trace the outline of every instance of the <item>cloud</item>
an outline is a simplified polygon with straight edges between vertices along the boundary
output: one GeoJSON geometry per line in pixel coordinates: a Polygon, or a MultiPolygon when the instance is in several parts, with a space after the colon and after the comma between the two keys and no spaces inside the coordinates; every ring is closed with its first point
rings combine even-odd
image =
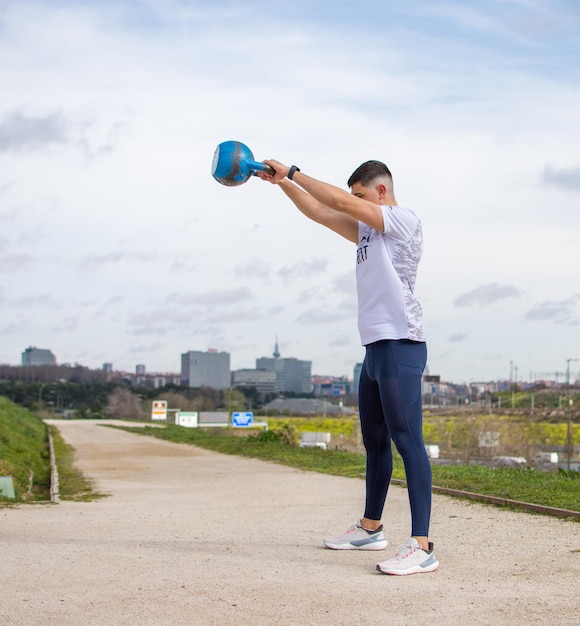
{"type": "MultiPolygon", "coordinates": [[[[0,153],[29,153],[54,148],[71,146],[80,150],[88,160],[100,155],[110,153],[126,128],[126,122],[115,121],[98,129],[95,121],[85,120],[77,123],[66,116],[60,111],[56,111],[37,116],[29,115],[19,110],[13,110],[5,115],[0,122],[0,153]]],[[[0,191],[9,188],[5,185],[0,191]]]]}
{"type": "Polygon", "coordinates": [[[37,293],[39,294],[28,296],[23,296],[10,302],[10,306],[16,308],[21,308],[24,310],[31,310],[38,309],[44,312],[50,309],[53,310],[62,308],[62,304],[59,300],[48,293],[37,293]]]}
{"type": "Polygon", "coordinates": [[[206,331],[208,324],[227,323],[232,321],[253,320],[259,319],[261,315],[259,308],[241,309],[238,304],[248,300],[255,300],[252,292],[244,287],[226,290],[219,290],[198,294],[172,294],[166,299],[171,306],[134,313],[128,317],[127,322],[129,328],[128,332],[133,335],[164,335],[185,329],[194,329],[198,332],[206,331]]]}
{"type": "Polygon", "coordinates": [[[546,167],[543,174],[543,181],[545,185],[556,186],[569,191],[580,192],[580,167],[568,169],[555,169],[551,167],[546,167]]]}
{"type": "Polygon", "coordinates": [[[181,331],[184,329],[190,329],[199,324],[199,320],[189,311],[178,309],[172,310],[168,308],[136,313],[130,316],[127,320],[128,333],[132,335],[144,335],[151,336],[166,335],[176,331],[181,331]]]}
{"type": "Polygon", "coordinates": [[[286,281],[312,276],[313,274],[322,273],[326,270],[328,263],[327,259],[323,258],[316,259],[313,259],[309,261],[304,261],[291,265],[286,266],[279,270],[278,275],[286,281]]]}
{"type": "Polygon", "coordinates": [[[328,342],[328,346],[335,346],[337,347],[348,346],[352,344],[352,336],[342,334],[330,339],[328,342]]]}
{"type": "Polygon", "coordinates": [[[453,343],[457,343],[465,341],[468,337],[468,334],[464,333],[455,333],[450,336],[449,335],[448,341],[453,343]]]}
{"type": "Polygon", "coordinates": [[[33,256],[25,253],[17,253],[13,254],[4,254],[0,255],[0,273],[16,273],[29,268],[33,264],[34,258],[33,256]]]}
{"type": "Polygon", "coordinates": [[[174,256],[171,261],[171,264],[169,269],[170,273],[185,273],[189,274],[199,269],[199,261],[190,257],[185,255],[180,254],[174,256]]]}
{"type": "Polygon", "coordinates": [[[233,269],[235,277],[246,278],[253,278],[267,280],[270,275],[270,265],[262,259],[255,257],[245,261],[245,262],[238,265],[233,269]]]}
{"type": "Polygon", "coordinates": [[[71,140],[69,127],[62,113],[58,112],[48,114],[43,117],[36,117],[28,116],[18,111],[13,111],[6,115],[0,123],[0,152],[7,152],[32,151],[41,148],[69,144],[71,140]]]}
{"type": "Polygon", "coordinates": [[[320,287],[311,287],[299,293],[296,299],[296,303],[303,303],[311,301],[320,298],[320,287]]]}
{"type": "Polygon", "coordinates": [[[509,298],[519,298],[523,293],[511,285],[499,285],[495,282],[487,285],[483,285],[467,293],[461,295],[455,299],[454,304],[457,307],[467,307],[488,306],[496,302],[509,298]]]}
{"type": "Polygon", "coordinates": [[[0,213],[0,221],[7,222],[13,222],[17,220],[19,216],[19,212],[18,210],[13,208],[9,210],[5,210],[0,213]]]}
{"type": "Polygon", "coordinates": [[[28,322],[24,322],[20,321],[22,322],[13,323],[1,329],[0,330],[0,336],[11,336],[15,334],[21,333],[24,331],[29,329],[30,325],[28,322]]]}
{"type": "Polygon", "coordinates": [[[216,290],[203,293],[197,293],[185,295],[179,294],[172,294],[169,298],[170,301],[176,304],[189,306],[214,305],[229,304],[238,303],[245,300],[254,300],[253,292],[248,287],[240,287],[224,290],[216,290]]]}
{"type": "Polygon", "coordinates": [[[157,258],[155,254],[143,252],[115,252],[101,255],[89,255],[80,260],[77,267],[81,271],[87,272],[94,271],[101,269],[107,265],[116,265],[120,263],[136,262],[141,263],[146,262],[151,263],[156,262],[157,258]]]}
{"type": "MultiPolygon", "coordinates": [[[[443,8],[442,13],[448,18],[450,22],[454,21],[465,30],[480,34],[501,38],[508,42],[518,41],[524,43],[554,37],[574,27],[576,16],[570,15],[570,9],[559,8],[551,5],[542,6],[544,3],[526,0],[513,0],[503,3],[502,19],[497,19],[497,15],[482,7],[474,7],[461,3],[450,4],[442,3],[443,8]]],[[[437,10],[438,4],[433,9],[437,10]]]]}
{"type": "Polygon", "coordinates": [[[321,308],[317,309],[312,309],[298,316],[297,322],[307,324],[322,324],[342,321],[351,317],[351,312],[333,308],[321,308]]]}
{"type": "Polygon", "coordinates": [[[141,345],[128,348],[128,353],[133,354],[149,353],[158,351],[162,346],[160,343],[156,342],[148,345],[141,345]]]}
{"type": "Polygon", "coordinates": [[[574,295],[566,300],[553,302],[547,301],[537,306],[525,314],[525,319],[532,321],[551,321],[556,324],[575,325],[579,323],[579,316],[574,310],[575,305],[580,301],[580,293],[574,295]]]}
{"type": "Polygon", "coordinates": [[[59,323],[51,328],[51,333],[66,333],[74,331],[78,327],[79,323],[79,316],[75,315],[61,318],[58,321],[59,323]]]}
{"type": "Polygon", "coordinates": [[[333,290],[355,297],[354,296],[356,293],[356,284],[355,273],[356,272],[352,271],[333,278],[332,284],[333,290]]]}
{"type": "Polygon", "coordinates": [[[241,309],[238,307],[224,307],[218,309],[207,317],[207,322],[214,324],[221,323],[234,323],[246,321],[251,321],[259,319],[263,317],[263,312],[257,307],[250,309],[241,309]]]}

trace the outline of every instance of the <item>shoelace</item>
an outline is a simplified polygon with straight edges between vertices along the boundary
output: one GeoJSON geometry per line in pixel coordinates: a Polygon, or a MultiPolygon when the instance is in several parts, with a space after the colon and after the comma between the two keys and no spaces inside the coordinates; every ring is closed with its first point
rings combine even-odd
{"type": "Polygon", "coordinates": [[[345,535],[352,534],[352,533],[357,531],[358,530],[362,530],[368,533],[377,532],[379,531],[368,531],[362,527],[359,523],[354,523],[345,533],[345,535]]]}
{"type": "Polygon", "coordinates": [[[419,549],[420,549],[420,546],[410,545],[408,544],[404,544],[397,547],[397,550],[394,559],[400,561],[409,556],[419,549]]]}
{"type": "Polygon", "coordinates": [[[343,536],[345,536],[351,534],[357,530],[357,524],[353,524],[350,528],[347,529],[343,536]]]}

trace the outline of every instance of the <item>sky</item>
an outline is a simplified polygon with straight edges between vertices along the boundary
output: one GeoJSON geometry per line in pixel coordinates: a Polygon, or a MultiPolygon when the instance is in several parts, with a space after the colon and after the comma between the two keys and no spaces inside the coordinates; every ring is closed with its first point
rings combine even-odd
{"type": "Polygon", "coordinates": [[[151,372],[179,372],[182,352],[212,349],[231,353],[231,369],[255,368],[255,359],[271,355],[277,338],[281,356],[312,361],[312,374],[352,377],[354,366],[364,358],[356,323],[355,245],[302,216],[277,187],[254,177],[239,187],[222,186],[210,176],[216,145],[231,139],[247,144],[257,161],[270,158],[299,166],[304,173],[344,188],[351,171],[368,158],[385,161],[393,173],[397,203],[413,209],[423,221],[425,245],[415,291],[423,307],[429,372],[447,382],[554,379],[579,378],[580,348],[580,6],[576,0],[419,0],[402,3],[389,0],[263,2],[214,0],[0,1],[0,363],[18,365],[28,345],[52,350],[59,362],[98,368],[110,361],[116,370],[132,371],[141,363],[151,372]]]}

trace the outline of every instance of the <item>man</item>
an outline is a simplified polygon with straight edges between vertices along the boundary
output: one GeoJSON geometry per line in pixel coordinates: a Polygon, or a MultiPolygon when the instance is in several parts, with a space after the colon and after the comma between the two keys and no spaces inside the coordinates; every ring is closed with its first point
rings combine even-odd
{"type": "Polygon", "coordinates": [[[366,452],[366,498],[364,516],[341,536],[323,539],[325,546],[332,549],[382,550],[387,546],[381,522],[382,514],[392,473],[392,440],[403,458],[407,480],[412,522],[411,538],[398,548],[394,557],[377,565],[377,570],[385,574],[402,575],[435,571],[439,565],[428,537],[431,508],[431,469],[422,434],[421,378],[428,357],[422,327],[422,308],[413,294],[418,265],[422,252],[422,229],[420,221],[413,211],[399,206],[395,198],[391,173],[385,164],[378,161],[365,162],[354,171],[348,181],[351,193],[308,176],[295,166],[289,167],[275,160],[266,160],[273,172],[258,172],[261,179],[277,184],[301,212],[309,218],[329,228],[357,245],[357,262],[358,322],[361,339],[366,351],[359,387],[359,408],[362,434],[366,452]]]}

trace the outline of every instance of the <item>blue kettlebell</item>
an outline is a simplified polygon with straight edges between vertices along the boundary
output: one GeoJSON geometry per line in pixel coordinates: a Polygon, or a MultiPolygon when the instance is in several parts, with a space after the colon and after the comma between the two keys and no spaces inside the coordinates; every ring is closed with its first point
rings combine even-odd
{"type": "Polygon", "coordinates": [[[263,163],[255,161],[251,150],[244,144],[238,141],[226,141],[219,144],[216,149],[214,154],[212,166],[212,176],[220,183],[226,186],[238,186],[244,183],[253,175],[258,171],[267,171],[274,174],[273,169],[263,163]]]}

